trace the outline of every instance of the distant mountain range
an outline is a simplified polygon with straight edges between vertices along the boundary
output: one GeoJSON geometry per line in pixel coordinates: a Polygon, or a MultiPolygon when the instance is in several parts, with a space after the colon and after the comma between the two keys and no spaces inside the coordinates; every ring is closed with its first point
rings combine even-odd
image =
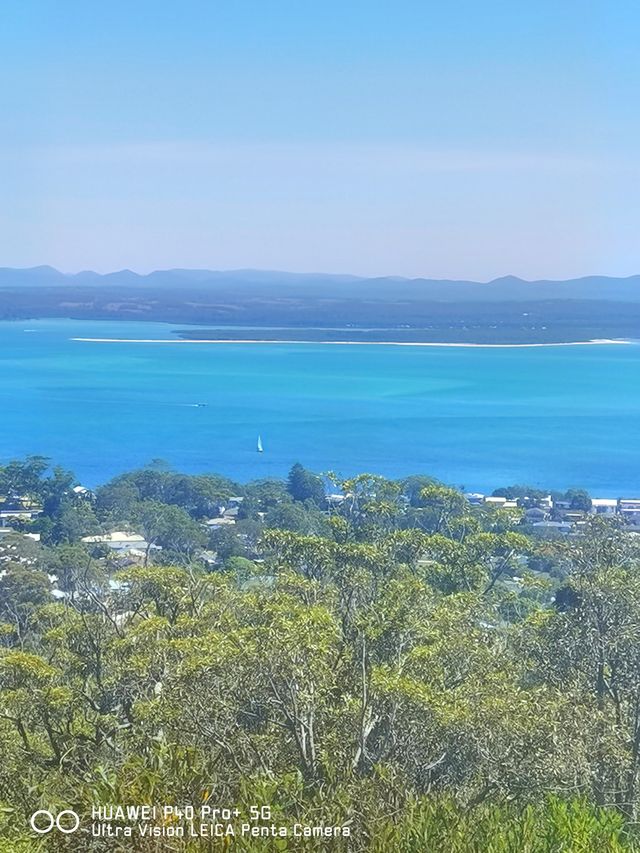
{"type": "Polygon", "coordinates": [[[298,273],[244,269],[225,271],[190,269],[159,270],[146,274],[139,274],[127,269],[104,274],[88,271],[71,274],[62,273],[49,265],[24,269],[0,268],[0,288],[62,287],[123,288],[140,290],[199,290],[211,294],[232,292],[236,294],[255,295],[337,296],[343,298],[368,298],[390,301],[401,299],[450,302],[517,301],[575,299],[640,302],[640,274],[624,278],[593,276],[567,280],[546,280],[526,281],[514,276],[506,276],[484,283],[472,281],[393,277],[370,278],[357,276],[315,273],[298,273]]]}
{"type": "MultiPolygon", "coordinates": [[[[526,281],[509,275],[487,283],[392,277],[364,278],[349,275],[307,274],[253,270],[216,271],[179,269],[161,270],[144,275],[127,270],[104,274],[88,271],[68,275],[48,266],[25,269],[0,268],[0,319],[30,319],[56,317],[90,320],[100,319],[154,321],[189,326],[236,327],[232,337],[256,337],[257,332],[236,331],[241,325],[260,329],[263,338],[450,341],[481,342],[551,342],[615,337],[640,339],[640,275],[624,278],[594,276],[564,281],[526,281]]],[[[203,335],[184,329],[177,332],[186,338],[203,335]]]]}

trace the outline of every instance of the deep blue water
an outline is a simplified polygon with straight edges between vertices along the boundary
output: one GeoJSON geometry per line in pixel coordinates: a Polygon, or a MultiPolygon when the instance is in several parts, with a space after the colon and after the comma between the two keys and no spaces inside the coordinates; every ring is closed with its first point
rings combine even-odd
{"type": "Polygon", "coordinates": [[[369,470],[392,477],[425,472],[468,489],[485,490],[515,482],[558,488],[582,485],[601,497],[640,492],[640,345],[612,345],[519,349],[422,348],[377,346],[148,344],[77,342],[72,337],[171,338],[172,327],[164,324],[49,320],[0,323],[0,462],[38,452],[75,471],[86,485],[95,485],[118,473],[160,458],[185,472],[220,472],[241,480],[285,474],[296,460],[317,471],[335,470],[343,475],[369,470]],[[265,453],[256,454],[257,433],[262,435],[265,453]]]}

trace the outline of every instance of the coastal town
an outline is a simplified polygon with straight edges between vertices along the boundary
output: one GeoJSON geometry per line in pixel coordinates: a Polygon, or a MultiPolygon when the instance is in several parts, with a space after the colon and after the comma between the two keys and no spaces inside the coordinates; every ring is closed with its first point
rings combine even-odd
{"type": "Polygon", "coordinates": [[[468,493],[464,496],[472,506],[490,506],[502,509],[522,510],[521,524],[530,526],[536,531],[556,531],[563,534],[577,533],[591,515],[617,519],[624,524],[628,532],[640,533],[640,498],[591,498],[585,493],[581,492],[573,497],[548,495],[542,496],[524,496],[510,498],[503,495],[494,494],[489,496],[478,493],[468,493]]]}
{"type": "MultiPolygon", "coordinates": [[[[49,486],[44,462],[37,463],[37,477],[30,471],[31,492],[6,490],[0,497],[0,543],[11,544],[14,553],[19,540],[40,545],[74,544],[116,570],[135,565],[190,563],[211,572],[224,568],[230,558],[242,558],[260,566],[266,556],[260,542],[265,529],[284,529],[303,534],[330,535],[332,517],[350,515],[356,502],[380,500],[379,489],[391,489],[397,527],[434,532],[433,521],[424,514],[429,503],[420,487],[445,490],[469,512],[507,520],[507,526],[536,540],[577,536],[592,518],[606,518],[629,534],[640,534],[640,498],[627,496],[616,498],[591,497],[585,490],[571,489],[562,494],[521,486],[497,489],[491,494],[459,491],[420,475],[401,481],[388,481],[369,475],[343,481],[319,476],[295,464],[287,480],[264,480],[242,486],[215,476],[209,478],[143,470],[116,478],[112,483],[96,489],[82,486],[68,473],[59,494],[42,499],[49,486]],[[190,498],[167,496],[158,500],[160,483],[166,484],[179,481],[183,496],[192,490],[190,498]],[[136,507],[122,497],[134,482],[138,490],[136,507]],[[195,493],[211,491],[203,502],[195,493]],[[357,495],[351,490],[355,482],[361,493],[357,495]]],[[[10,463],[23,475],[32,462],[10,463]]],[[[0,560],[6,562],[14,558],[10,550],[0,560]]]]}

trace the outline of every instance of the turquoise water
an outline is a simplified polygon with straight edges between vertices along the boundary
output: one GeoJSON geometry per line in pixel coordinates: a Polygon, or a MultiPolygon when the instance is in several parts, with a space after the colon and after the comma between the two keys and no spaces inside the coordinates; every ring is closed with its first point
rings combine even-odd
{"type": "Polygon", "coordinates": [[[582,485],[601,497],[640,492],[640,345],[613,345],[516,349],[423,348],[380,346],[148,344],[77,342],[72,337],[171,338],[172,327],[166,324],[49,320],[0,323],[0,461],[38,452],[74,470],[86,485],[99,484],[115,474],[160,458],[184,472],[220,472],[241,480],[284,474],[296,460],[317,471],[333,470],[345,475],[367,470],[391,476],[425,472],[468,489],[485,490],[515,482],[559,488],[582,485]],[[265,453],[256,454],[257,433],[262,435],[265,453]]]}

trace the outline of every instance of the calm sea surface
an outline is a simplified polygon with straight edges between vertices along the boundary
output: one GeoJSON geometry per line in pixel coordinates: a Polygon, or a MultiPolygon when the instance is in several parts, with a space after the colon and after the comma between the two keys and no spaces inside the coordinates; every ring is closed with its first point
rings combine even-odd
{"type": "Polygon", "coordinates": [[[296,460],[317,471],[332,470],[344,475],[366,471],[395,476],[425,472],[467,489],[486,490],[516,482],[559,488],[582,485],[600,497],[640,493],[640,344],[513,349],[424,348],[381,346],[263,345],[222,345],[77,342],[72,337],[147,338],[170,339],[173,327],[165,324],[49,320],[0,323],[0,462],[38,452],[76,471],[82,482],[93,486],[120,472],[160,458],[185,472],[220,472],[240,480],[285,474],[296,460]],[[265,453],[255,452],[258,433],[262,436],[265,453]]]}

